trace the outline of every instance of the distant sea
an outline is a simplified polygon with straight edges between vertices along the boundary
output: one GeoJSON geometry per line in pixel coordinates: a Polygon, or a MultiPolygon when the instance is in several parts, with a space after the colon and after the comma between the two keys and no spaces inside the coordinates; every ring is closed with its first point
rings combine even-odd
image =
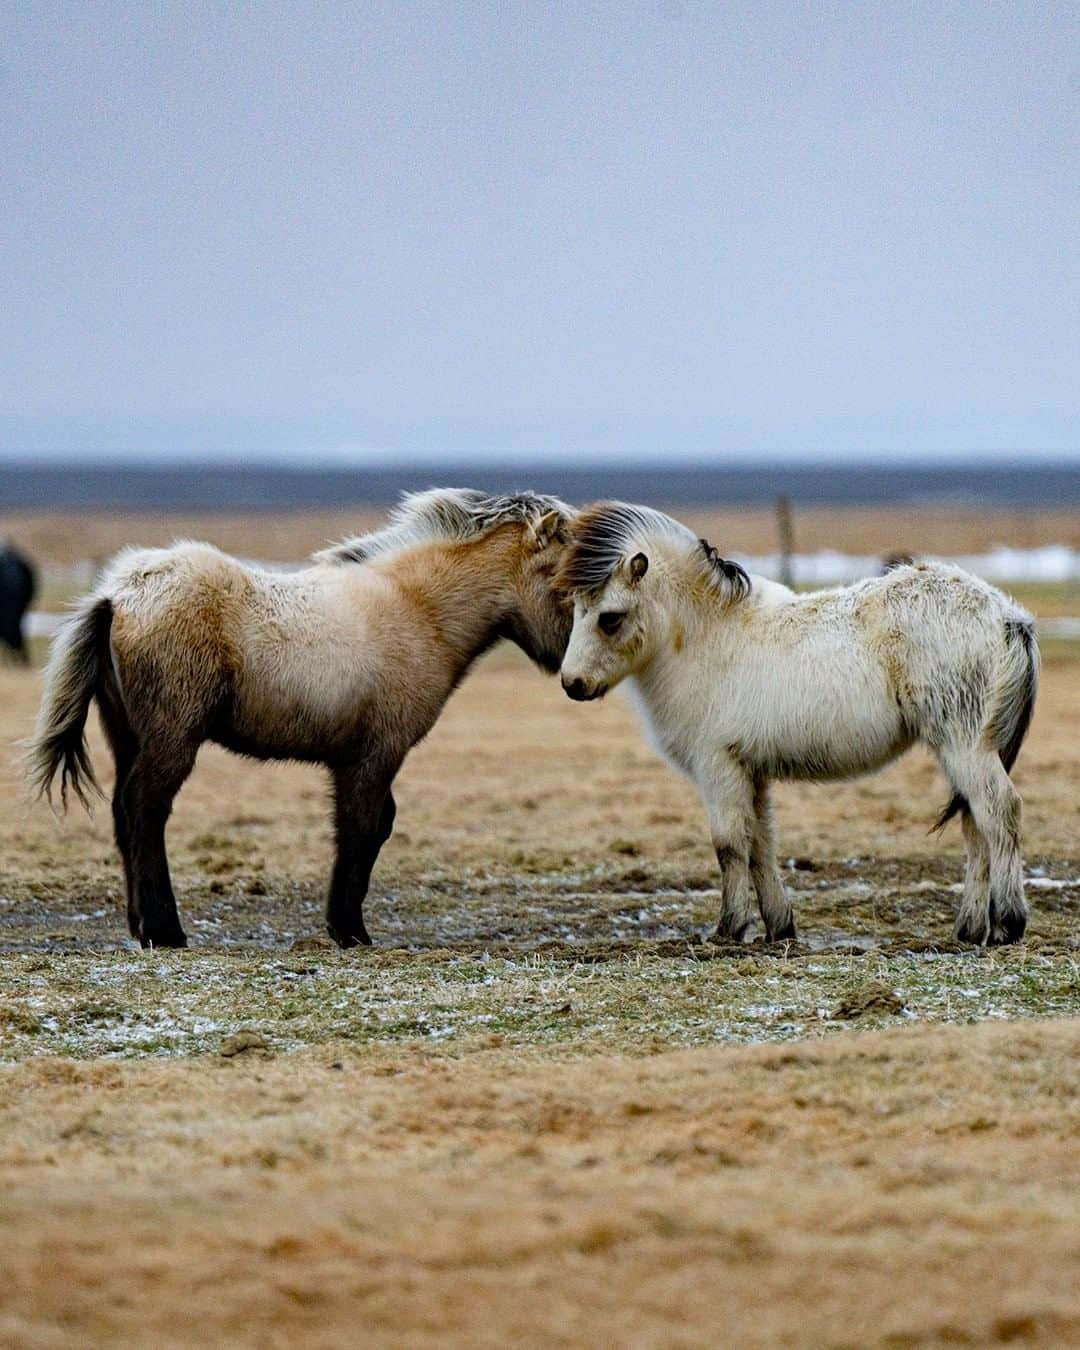
{"type": "Polygon", "coordinates": [[[1080,465],[1074,463],[930,465],[787,464],[739,462],[640,465],[543,463],[505,465],[461,462],[391,467],[307,467],[197,463],[163,466],[0,462],[0,510],[86,509],[256,512],[389,504],[406,490],[445,485],[469,485],[496,493],[529,487],[578,503],[607,496],[670,507],[766,505],[785,492],[799,505],[876,506],[896,505],[1012,509],[1080,507],[1080,465]]]}

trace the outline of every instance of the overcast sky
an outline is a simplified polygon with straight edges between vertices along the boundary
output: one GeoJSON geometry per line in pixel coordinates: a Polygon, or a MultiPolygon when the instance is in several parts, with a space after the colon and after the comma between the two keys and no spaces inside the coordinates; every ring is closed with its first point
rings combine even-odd
{"type": "Polygon", "coordinates": [[[10,455],[134,453],[158,457],[235,454],[424,457],[855,455],[1074,453],[1080,450],[1077,237],[1080,173],[1076,134],[1078,10],[1057,0],[812,3],[791,0],[528,3],[60,3],[3,0],[0,17],[0,450],[10,455]]]}

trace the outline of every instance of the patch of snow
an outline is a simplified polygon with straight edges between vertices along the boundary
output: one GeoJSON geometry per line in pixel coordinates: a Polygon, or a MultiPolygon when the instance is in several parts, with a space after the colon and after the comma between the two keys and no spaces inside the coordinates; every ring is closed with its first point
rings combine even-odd
{"type": "MultiPolygon", "coordinates": [[[[997,546],[984,553],[941,558],[940,561],[953,563],[989,581],[997,583],[1022,582],[1063,583],[1075,579],[1080,573],[1080,560],[1076,550],[1067,545],[1048,545],[1027,549],[997,546]]],[[[883,563],[880,555],[852,555],[829,548],[810,554],[795,554],[792,559],[793,573],[799,585],[829,586],[843,584],[879,574],[883,563]]],[[[737,555],[737,559],[749,572],[778,580],[781,570],[780,554],[773,553],[762,555],[737,555]]]]}

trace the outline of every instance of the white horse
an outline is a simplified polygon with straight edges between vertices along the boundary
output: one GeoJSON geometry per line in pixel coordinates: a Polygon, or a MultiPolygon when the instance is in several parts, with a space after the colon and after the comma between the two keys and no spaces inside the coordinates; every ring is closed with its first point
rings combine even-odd
{"type": "Polygon", "coordinates": [[[678,522],[655,510],[618,503],[598,503],[578,515],[561,565],[560,584],[574,596],[574,625],[562,666],[562,683],[572,699],[594,699],[626,679],[658,750],[695,783],[705,803],[723,882],[718,936],[742,941],[752,920],[751,882],[769,940],[795,937],[793,917],[777,866],[769,800],[770,779],[834,780],[876,770],[919,741],[935,754],[954,793],[937,826],[960,812],[967,852],[965,887],[955,937],[979,944],[1016,942],[1024,933],[1027,917],[1020,852],[1021,802],[1008,776],[1030,723],[1037,686],[1038,656],[1031,616],[999,591],[956,567],[935,563],[904,565],[852,586],[801,595],[763,578],[751,577],[678,522]]]}

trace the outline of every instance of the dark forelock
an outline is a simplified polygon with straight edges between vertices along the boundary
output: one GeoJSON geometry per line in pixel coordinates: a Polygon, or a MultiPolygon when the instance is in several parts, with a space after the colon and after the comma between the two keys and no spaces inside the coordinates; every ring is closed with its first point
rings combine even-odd
{"type": "Polygon", "coordinates": [[[635,537],[655,524],[660,515],[645,508],[619,502],[599,502],[583,509],[574,522],[571,531],[571,541],[561,565],[558,580],[560,586],[569,593],[601,591],[624,560],[635,537]]]}

